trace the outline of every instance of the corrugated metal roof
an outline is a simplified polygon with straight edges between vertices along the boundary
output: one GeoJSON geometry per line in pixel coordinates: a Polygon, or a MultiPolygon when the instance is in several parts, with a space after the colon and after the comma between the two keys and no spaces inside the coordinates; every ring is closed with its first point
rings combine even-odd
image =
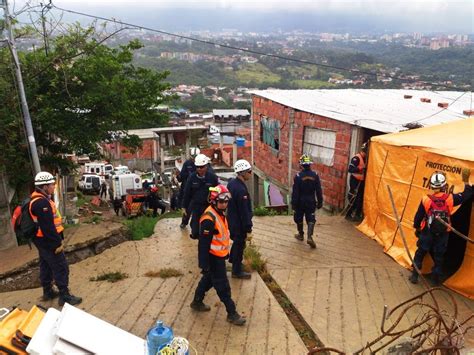
{"type": "Polygon", "coordinates": [[[190,130],[207,130],[207,127],[203,125],[189,125],[185,126],[178,126],[162,127],[156,128],[140,129],[130,130],[126,132],[130,135],[135,135],[142,139],[146,139],[157,138],[157,134],[163,133],[167,133],[180,132],[190,130]]]}
{"type": "Polygon", "coordinates": [[[213,115],[216,116],[243,116],[250,115],[249,111],[245,109],[217,109],[213,110],[213,115]]]}
{"type": "Polygon", "coordinates": [[[364,89],[336,89],[334,90],[265,90],[251,91],[250,93],[298,110],[320,115],[366,128],[386,133],[404,130],[403,125],[417,120],[424,126],[428,126],[468,118],[463,114],[463,110],[471,109],[472,101],[472,92],[438,91],[404,90],[364,89]],[[441,102],[450,104],[445,110],[437,105],[441,102]],[[431,103],[421,102],[421,98],[431,98],[431,103]],[[412,99],[405,99],[403,95],[412,95],[412,99]]]}

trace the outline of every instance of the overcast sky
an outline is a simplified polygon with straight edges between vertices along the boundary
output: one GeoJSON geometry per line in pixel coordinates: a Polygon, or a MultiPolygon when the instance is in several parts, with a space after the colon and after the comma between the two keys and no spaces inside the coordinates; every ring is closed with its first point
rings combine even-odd
{"type": "MultiPolygon", "coordinates": [[[[324,28],[319,28],[317,23],[313,24],[315,30],[329,31],[333,25],[335,30],[350,29],[353,23],[355,30],[363,27],[380,31],[408,31],[431,32],[435,31],[448,32],[474,33],[474,0],[304,0],[134,0],[53,0],[54,4],[61,7],[100,15],[106,17],[115,17],[125,21],[140,21],[139,25],[163,24],[158,28],[173,27],[185,30],[188,21],[190,29],[216,29],[222,24],[234,28],[239,27],[243,30],[252,30],[251,20],[262,21],[262,15],[276,15],[283,29],[298,29],[298,16],[302,16],[301,26],[307,28],[312,15],[315,21],[319,21],[324,28]]],[[[9,0],[11,7],[14,1],[17,9],[24,4],[25,0],[9,0]]],[[[254,28],[263,28],[262,23],[254,23],[254,28]]],[[[30,0],[34,5],[41,0],[30,0]]],[[[275,26],[274,21],[269,21],[269,26],[275,26]]]]}

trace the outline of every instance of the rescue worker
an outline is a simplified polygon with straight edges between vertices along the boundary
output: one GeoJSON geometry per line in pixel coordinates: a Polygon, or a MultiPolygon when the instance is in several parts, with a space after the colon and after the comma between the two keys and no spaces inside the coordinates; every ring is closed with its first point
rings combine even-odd
{"type": "MultiPolygon", "coordinates": [[[[419,270],[421,270],[424,257],[429,252],[431,253],[434,263],[432,270],[431,279],[434,285],[439,285],[442,274],[444,255],[447,249],[448,240],[450,229],[438,221],[436,217],[443,219],[446,223],[450,224],[450,217],[453,212],[453,207],[461,204],[471,198],[472,194],[472,188],[468,183],[470,174],[470,170],[466,168],[462,170],[462,180],[465,184],[464,192],[454,194],[447,194],[447,179],[443,172],[434,172],[430,178],[430,186],[434,193],[423,196],[414,218],[414,222],[415,234],[418,238],[417,245],[417,249],[414,256],[414,263],[419,270]]],[[[414,267],[412,273],[409,278],[410,282],[417,284],[419,275],[414,267]]]]}
{"type": "Polygon", "coordinates": [[[231,195],[226,187],[222,185],[209,188],[209,205],[200,219],[200,227],[198,252],[199,266],[201,270],[202,276],[196,289],[193,301],[190,306],[194,311],[205,312],[210,310],[210,306],[203,303],[204,298],[207,291],[214,287],[220,300],[224,303],[227,313],[227,321],[235,325],[244,325],[246,320],[237,313],[235,304],[231,297],[231,290],[226,270],[226,264],[225,259],[229,256],[230,242],[230,234],[225,214],[231,195]]]}
{"type": "Polygon", "coordinates": [[[302,242],[304,240],[303,221],[303,217],[305,217],[307,225],[307,244],[309,244],[311,248],[317,248],[313,238],[314,227],[316,221],[315,214],[315,210],[323,207],[323,197],[320,179],[317,173],[311,169],[312,160],[307,154],[303,154],[298,161],[302,170],[295,175],[292,191],[291,204],[294,211],[294,222],[296,223],[298,232],[294,237],[302,242]]]}
{"type": "Polygon", "coordinates": [[[246,160],[237,160],[234,166],[234,171],[237,175],[236,179],[231,179],[227,186],[231,194],[232,198],[229,203],[227,214],[230,232],[230,236],[233,241],[229,260],[232,264],[232,278],[251,279],[251,274],[243,270],[242,260],[246,242],[247,234],[252,233],[252,209],[250,196],[245,181],[249,180],[252,172],[250,163],[246,160]]]}
{"type": "Polygon", "coordinates": [[[100,197],[102,200],[103,196],[105,199],[107,195],[107,184],[104,179],[101,184],[100,193],[100,197]]]}
{"type": "Polygon", "coordinates": [[[366,157],[367,155],[367,143],[364,143],[361,148],[360,152],[355,155],[351,160],[348,170],[350,174],[348,199],[349,201],[349,206],[345,218],[351,221],[361,221],[363,218],[363,198],[365,186],[366,157]]]}
{"type": "MultiPolygon", "coordinates": [[[[190,158],[185,161],[179,174],[177,177],[178,181],[181,183],[179,195],[178,200],[179,198],[179,203],[181,207],[183,206],[184,190],[187,180],[192,173],[196,171],[196,169],[194,161],[196,156],[200,153],[200,149],[196,147],[190,147],[189,152],[190,158]]],[[[182,215],[182,221],[179,228],[185,228],[189,222],[190,214],[191,213],[187,213],[182,215]]]]}
{"type": "Polygon", "coordinates": [[[52,198],[55,188],[55,180],[54,176],[47,172],[42,171],[35,176],[35,190],[32,194],[29,209],[32,218],[38,225],[38,229],[33,242],[39,253],[40,280],[43,290],[43,301],[51,300],[59,296],[58,305],[63,306],[66,302],[72,305],[76,305],[82,303],[82,298],[74,296],[70,293],[68,288],[69,280],[69,267],[64,252],[62,219],[52,198]],[[53,280],[59,290],[59,295],[53,288],[53,280]]]}
{"type": "Polygon", "coordinates": [[[150,191],[147,197],[148,205],[153,211],[153,217],[157,217],[157,210],[160,209],[161,211],[161,215],[165,214],[166,209],[166,205],[164,201],[161,198],[158,193],[158,189],[156,186],[152,186],[154,187],[151,187],[150,191]]]}
{"type": "Polygon", "coordinates": [[[216,175],[208,171],[208,158],[202,154],[198,154],[195,159],[196,172],[194,172],[188,177],[184,191],[182,210],[183,215],[192,215],[191,224],[191,232],[190,237],[193,239],[198,239],[199,235],[199,219],[204,211],[209,206],[208,199],[209,187],[214,187],[218,185],[218,179],[216,175]]]}

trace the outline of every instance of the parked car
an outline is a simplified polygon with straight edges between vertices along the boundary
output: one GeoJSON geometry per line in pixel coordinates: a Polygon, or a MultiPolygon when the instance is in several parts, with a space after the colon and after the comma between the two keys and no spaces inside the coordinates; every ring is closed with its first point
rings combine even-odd
{"type": "Polygon", "coordinates": [[[100,193],[101,181],[101,180],[100,176],[89,174],[85,174],[81,176],[81,177],[78,184],[78,189],[84,193],[100,193]]]}

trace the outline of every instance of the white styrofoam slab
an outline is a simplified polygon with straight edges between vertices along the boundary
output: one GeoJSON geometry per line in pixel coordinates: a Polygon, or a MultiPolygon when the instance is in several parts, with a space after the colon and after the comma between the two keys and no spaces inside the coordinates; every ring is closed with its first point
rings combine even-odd
{"type": "Polygon", "coordinates": [[[91,355],[93,354],[89,352],[68,342],[61,339],[58,339],[55,344],[53,348],[53,354],[56,355],[91,355]]]}
{"type": "Polygon", "coordinates": [[[108,354],[120,355],[141,354],[145,354],[145,340],[138,337],[81,310],[66,303],[63,307],[57,332],[59,338],[95,354],[103,355],[108,354]]]}
{"type": "Polygon", "coordinates": [[[55,328],[61,313],[57,310],[53,308],[49,308],[46,313],[39,325],[27,347],[26,350],[29,354],[36,355],[53,355],[53,348],[57,340],[57,336],[55,334],[55,328]]]}

